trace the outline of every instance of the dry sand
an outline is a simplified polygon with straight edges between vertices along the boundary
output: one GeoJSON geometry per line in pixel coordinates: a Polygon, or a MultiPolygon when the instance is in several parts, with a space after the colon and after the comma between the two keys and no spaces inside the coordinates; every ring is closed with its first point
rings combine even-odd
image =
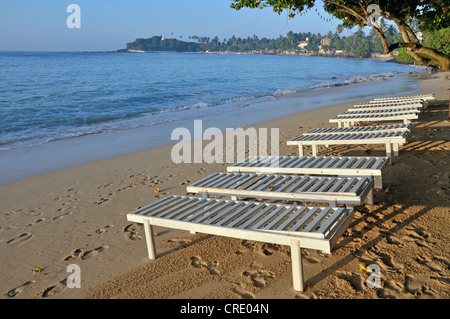
{"type": "MultiPolygon", "coordinates": [[[[153,262],[148,260],[143,226],[126,221],[126,213],[169,194],[186,195],[186,185],[216,171],[226,171],[226,164],[175,164],[170,161],[170,145],[30,177],[0,186],[0,287],[1,299],[42,298],[175,298],[179,299],[256,298],[266,299],[327,298],[375,299],[380,298],[450,298],[450,252],[449,248],[450,212],[450,150],[449,95],[450,81],[445,79],[445,72],[420,84],[423,93],[436,93],[436,99],[415,123],[409,142],[403,146],[384,176],[384,189],[375,192],[375,205],[358,205],[355,219],[330,255],[311,250],[304,250],[303,261],[307,290],[301,293],[293,290],[289,247],[160,228],[155,228],[159,258],[153,262]],[[381,270],[382,288],[370,289],[365,282],[369,275],[362,268],[371,264],[377,264],[381,270]],[[68,276],[67,267],[72,264],[79,265],[81,273],[81,288],[68,288],[66,282],[68,276]]],[[[280,127],[280,155],[297,155],[297,148],[285,146],[287,140],[313,127],[333,127],[327,120],[348,108],[352,104],[341,104],[263,123],[256,127],[280,127]]],[[[320,148],[320,155],[385,155],[382,146],[359,146],[320,148]]]]}

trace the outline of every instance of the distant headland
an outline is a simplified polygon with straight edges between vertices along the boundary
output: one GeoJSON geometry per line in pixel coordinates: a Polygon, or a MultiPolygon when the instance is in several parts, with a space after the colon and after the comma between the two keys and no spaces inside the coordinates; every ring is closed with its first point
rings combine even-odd
{"type": "MultiPolygon", "coordinates": [[[[251,37],[243,38],[232,36],[232,38],[220,40],[217,36],[213,38],[207,37],[189,36],[188,41],[172,38],[166,38],[163,36],[153,36],[149,38],[138,38],[132,42],[126,44],[126,47],[115,52],[129,52],[133,53],[154,52],[185,52],[208,53],[267,54],[298,55],[310,55],[333,56],[364,58],[376,58],[386,60],[395,60],[395,55],[399,52],[394,52],[390,55],[384,55],[382,47],[379,40],[370,35],[366,35],[362,32],[356,32],[352,35],[348,36],[342,36],[337,33],[329,32],[325,35],[317,34],[306,32],[295,33],[290,30],[285,37],[281,36],[275,39],[261,38],[255,35],[251,37]]],[[[402,35],[394,32],[390,35],[393,39],[402,35]]]]}

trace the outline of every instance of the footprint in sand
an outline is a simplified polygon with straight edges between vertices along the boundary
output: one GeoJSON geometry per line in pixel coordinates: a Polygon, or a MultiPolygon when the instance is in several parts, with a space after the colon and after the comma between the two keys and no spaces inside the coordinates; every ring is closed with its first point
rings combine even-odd
{"type": "Polygon", "coordinates": [[[244,270],[243,275],[247,277],[248,275],[252,281],[255,287],[262,288],[266,287],[266,280],[269,279],[274,278],[274,274],[272,272],[261,269],[256,269],[258,270],[245,271],[244,270]]]}
{"type": "MultiPolygon", "coordinates": [[[[430,269],[431,270],[436,272],[440,272],[444,271],[444,269],[441,265],[434,261],[430,258],[426,256],[419,256],[415,259],[421,264],[424,265],[430,269]]],[[[434,257],[435,259],[437,258],[435,257],[434,257]]]]}
{"type": "Polygon", "coordinates": [[[179,184],[181,185],[185,185],[191,183],[191,180],[187,180],[181,183],[179,184]]]}
{"type": "Polygon", "coordinates": [[[276,252],[280,250],[280,246],[275,244],[265,243],[253,242],[255,241],[242,240],[241,245],[248,249],[252,251],[255,251],[262,254],[262,255],[269,256],[276,252]]]}
{"type": "Polygon", "coordinates": [[[411,228],[406,228],[406,229],[408,236],[412,237],[412,238],[421,240],[428,239],[429,237],[429,235],[424,228],[420,227],[415,227],[411,228]]]}
{"type": "Polygon", "coordinates": [[[64,261],[77,260],[84,260],[94,256],[108,248],[110,247],[106,245],[101,246],[91,250],[77,249],[73,251],[72,255],[69,256],[64,259],[64,261]]]}
{"type": "Polygon", "coordinates": [[[97,229],[95,232],[98,234],[102,234],[107,232],[113,225],[107,225],[102,228],[97,229]]]}
{"type": "Polygon", "coordinates": [[[402,270],[404,266],[394,260],[394,257],[388,254],[376,251],[371,251],[367,250],[361,257],[359,261],[365,265],[374,264],[378,264],[381,268],[385,268],[388,267],[390,271],[391,270],[401,271],[402,270]],[[380,263],[381,260],[381,265],[380,263]]]}
{"type": "Polygon", "coordinates": [[[105,184],[98,186],[97,189],[102,189],[107,187],[112,184],[110,183],[105,183],[105,184]]]}
{"type": "Polygon", "coordinates": [[[64,279],[57,284],[46,288],[40,294],[41,297],[50,297],[62,292],[63,291],[67,288],[66,279],[64,279]]]}
{"type": "Polygon", "coordinates": [[[129,239],[134,240],[138,240],[142,239],[142,236],[136,231],[141,228],[141,225],[134,223],[132,224],[130,224],[125,227],[124,227],[123,231],[127,233],[129,233],[128,236],[129,239]]]}
{"type": "Polygon", "coordinates": [[[155,198],[160,198],[165,196],[171,193],[169,192],[162,192],[164,193],[159,193],[155,195],[155,198]]]}
{"type": "Polygon", "coordinates": [[[23,233],[19,235],[18,236],[7,241],[6,244],[14,244],[22,242],[27,240],[31,238],[33,235],[29,233],[23,233]]]}
{"type": "Polygon", "coordinates": [[[415,295],[418,294],[426,294],[430,296],[435,296],[435,293],[427,286],[428,280],[429,282],[430,277],[426,275],[407,275],[405,279],[405,285],[406,291],[410,293],[415,295]]]}
{"type": "Polygon", "coordinates": [[[10,297],[14,297],[20,294],[23,290],[24,289],[28,287],[34,283],[35,283],[35,280],[31,280],[33,281],[29,281],[20,286],[15,288],[8,291],[7,296],[10,297]]]}
{"type": "Polygon", "coordinates": [[[363,278],[358,274],[356,274],[348,272],[336,272],[335,275],[338,278],[347,281],[355,291],[363,291],[364,289],[364,278],[363,278]]]}
{"type": "MultiPolygon", "coordinates": [[[[67,212],[65,213],[64,213],[53,218],[52,220],[55,221],[61,218],[63,218],[68,215],[70,215],[73,213],[71,212],[67,212]]],[[[63,209],[59,209],[58,212],[65,210],[63,209]]]]}
{"type": "Polygon", "coordinates": [[[93,203],[93,204],[100,205],[109,201],[110,199],[111,198],[103,197],[101,198],[93,203]]]}
{"type": "Polygon", "coordinates": [[[244,288],[242,284],[243,283],[236,283],[236,287],[233,288],[233,292],[234,292],[240,296],[244,299],[255,299],[255,296],[244,288]]]}
{"type": "Polygon", "coordinates": [[[380,233],[385,237],[388,243],[392,245],[396,245],[400,247],[402,247],[409,242],[414,242],[414,239],[413,239],[408,236],[403,236],[399,238],[391,232],[389,231],[383,232],[382,230],[380,233]]]}
{"type": "Polygon", "coordinates": [[[406,231],[406,235],[413,239],[416,244],[420,247],[431,249],[429,240],[430,236],[429,234],[424,228],[420,227],[415,227],[411,228],[406,228],[405,233],[406,231]]]}
{"type": "Polygon", "coordinates": [[[42,219],[39,219],[34,222],[27,225],[28,226],[33,226],[38,224],[46,220],[45,218],[40,218],[42,219]]]}
{"type": "Polygon", "coordinates": [[[205,168],[200,168],[198,172],[199,174],[203,174],[207,172],[207,169],[205,168]]]}
{"type": "Polygon", "coordinates": [[[191,241],[192,240],[186,239],[177,238],[173,238],[168,240],[168,243],[173,243],[178,244],[179,247],[181,247],[185,248],[191,241]]]}
{"type": "Polygon", "coordinates": [[[390,280],[386,280],[388,281],[383,281],[382,287],[379,290],[378,288],[376,293],[379,298],[386,299],[404,299],[406,298],[404,294],[405,289],[403,285],[397,282],[390,280]]]}
{"type": "Polygon", "coordinates": [[[201,257],[195,256],[190,258],[191,260],[191,265],[195,267],[196,268],[205,268],[213,275],[219,275],[220,273],[217,269],[219,265],[219,262],[217,261],[209,262],[205,262],[201,257]]]}
{"type": "Polygon", "coordinates": [[[383,253],[377,253],[380,257],[381,261],[387,266],[392,269],[397,270],[401,270],[403,269],[403,265],[395,261],[393,256],[383,253]]]}

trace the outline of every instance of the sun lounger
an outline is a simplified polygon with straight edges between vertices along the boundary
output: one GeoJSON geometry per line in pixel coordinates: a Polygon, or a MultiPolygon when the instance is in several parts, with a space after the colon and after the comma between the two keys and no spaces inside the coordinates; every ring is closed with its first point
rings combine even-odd
{"type": "Polygon", "coordinates": [[[373,178],[368,176],[355,177],[316,176],[294,175],[268,174],[217,172],[187,186],[187,192],[202,194],[205,198],[210,195],[229,196],[233,199],[240,197],[310,202],[321,202],[328,203],[330,207],[337,206],[338,204],[351,205],[358,205],[364,203],[373,204],[373,193],[374,183],[373,178]]]}
{"type": "Polygon", "coordinates": [[[377,98],[373,99],[374,102],[394,100],[412,100],[416,99],[423,100],[434,100],[435,98],[434,94],[419,94],[415,95],[407,95],[401,96],[385,97],[377,98]]]}
{"type": "Polygon", "coordinates": [[[243,161],[234,164],[227,167],[228,172],[266,173],[287,174],[300,174],[318,176],[322,175],[333,176],[373,176],[376,188],[382,189],[382,174],[388,162],[388,157],[374,157],[326,156],[304,156],[300,157],[296,156],[257,156],[247,158],[243,161]]]}
{"type": "Polygon", "coordinates": [[[307,145],[312,146],[312,155],[317,156],[317,149],[319,145],[324,145],[327,147],[330,145],[341,145],[382,144],[386,144],[386,155],[390,160],[392,156],[391,151],[392,148],[395,156],[399,155],[398,154],[399,145],[403,145],[406,141],[406,137],[409,135],[410,131],[393,131],[395,132],[360,133],[338,134],[328,134],[306,135],[300,135],[287,142],[288,145],[294,145],[299,147],[299,156],[303,156],[303,147],[307,145]]]}
{"type": "Polygon", "coordinates": [[[413,100],[415,101],[403,102],[387,102],[371,103],[357,104],[352,106],[347,110],[349,111],[368,110],[372,110],[376,111],[381,110],[386,110],[402,108],[417,108],[419,111],[425,108],[426,108],[427,102],[425,101],[421,101],[413,100]]]}
{"type": "Polygon", "coordinates": [[[380,109],[376,108],[360,110],[352,110],[350,109],[339,114],[342,115],[358,115],[377,114],[381,114],[402,113],[411,113],[416,114],[420,113],[422,107],[418,106],[416,107],[404,107],[394,108],[380,109]]]}
{"type": "Polygon", "coordinates": [[[357,126],[342,128],[314,128],[302,134],[304,135],[328,134],[343,134],[354,133],[377,132],[382,132],[405,131],[410,131],[413,125],[411,124],[403,124],[385,125],[363,126],[357,126]]]}
{"type": "Polygon", "coordinates": [[[127,214],[128,221],[144,224],[149,259],[156,259],[156,250],[153,232],[153,226],[158,226],[228,237],[291,246],[291,252],[293,283],[293,288],[297,291],[303,291],[303,276],[301,254],[301,248],[316,249],[330,254],[333,246],[352,221],[354,214],[353,209],[332,207],[312,207],[269,203],[193,197],[172,195],[127,214]]]}
{"type": "Polygon", "coordinates": [[[410,124],[412,120],[416,120],[419,116],[417,112],[409,112],[387,113],[363,113],[356,112],[352,113],[340,114],[334,117],[329,120],[330,123],[337,123],[339,128],[343,126],[344,127],[348,127],[358,122],[388,122],[403,121],[404,124],[410,124]]]}

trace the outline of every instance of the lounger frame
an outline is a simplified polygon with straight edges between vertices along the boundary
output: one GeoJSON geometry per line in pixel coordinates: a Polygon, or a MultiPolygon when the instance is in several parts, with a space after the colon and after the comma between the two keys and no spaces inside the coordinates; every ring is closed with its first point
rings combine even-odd
{"type": "Polygon", "coordinates": [[[333,134],[342,134],[357,133],[380,132],[385,132],[406,131],[410,131],[413,126],[411,122],[408,124],[400,124],[384,125],[362,126],[357,126],[342,128],[317,128],[309,130],[302,135],[333,134]]]}
{"type": "Polygon", "coordinates": [[[434,94],[418,94],[416,95],[407,95],[401,96],[385,97],[377,98],[373,99],[373,102],[377,103],[380,101],[393,101],[412,100],[422,100],[426,101],[430,100],[434,100],[435,98],[434,94]]]}
{"type": "Polygon", "coordinates": [[[421,110],[426,108],[425,101],[413,101],[411,102],[386,103],[373,103],[357,104],[352,106],[347,110],[350,111],[371,110],[376,111],[383,110],[387,110],[403,108],[412,108],[420,112],[421,110]]]}
{"type": "Polygon", "coordinates": [[[301,255],[301,248],[317,249],[327,253],[331,253],[331,249],[354,218],[354,210],[346,208],[316,207],[256,202],[171,195],[127,214],[128,221],[144,224],[147,247],[149,258],[153,260],[157,257],[153,226],[157,226],[228,237],[290,246],[291,250],[293,285],[294,290],[303,292],[303,275],[301,255]]]}
{"type": "Polygon", "coordinates": [[[374,183],[373,178],[369,176],[355,177],[315,176],[295,175],[267,174],[217,172],[206,177],[187,186],[187,192],[202,194],[205,198],[211,195],[226,196],[231,196],[231,200],[241,197],[309,202],[319,202],[328,203],[331,208],[340,204],[349,205],[359,205],[365,202],[369,204],[373,204],[373,193],[374,183]]]}
{"type": "Polygon", "coordinates": [[[408,131],[396,131],[392,132],[364,133],[336,134],[324,134],[310,135],[301,135],[287,142],[287,145],[291,145],[298,146],[299,150],[299,156],[303,156],[303,148],[306,146],[312,146],[312,155],[317,156],[319,146],[323,145],[327,147],[330,145],[350,145],[373,144],[384,144],[386,147],[386,155],[391,161],[393,149],[393,156],[398,156],[399,146],[406,143],[406,138],[410,132],[408,131]]]}
{"type": "Polygon", "coordinates": [[[375,184],[374,187],[380,189],[383,187],[382,175],[389,162],[388,157],[354,156],[262,156],[254,156],[226,167],[228,172],[266,173],[289,174],[298,174],[338,176],[373,176],[375,184]]]}
{"type": "Polygon", "coordinates": [[[380,113],[364,114],[353,113],[341,114],[334,117],[329,120],[330,123],[337,123],[339,128],[342,127],[349,127],[354,125],[359,122],[390,122],[401,121],[405,124],[410,124],[412,120],[417,120],[419,116],[417,112],[400,112],[396,113],[388,113],[384,114],[380,113]]]}

